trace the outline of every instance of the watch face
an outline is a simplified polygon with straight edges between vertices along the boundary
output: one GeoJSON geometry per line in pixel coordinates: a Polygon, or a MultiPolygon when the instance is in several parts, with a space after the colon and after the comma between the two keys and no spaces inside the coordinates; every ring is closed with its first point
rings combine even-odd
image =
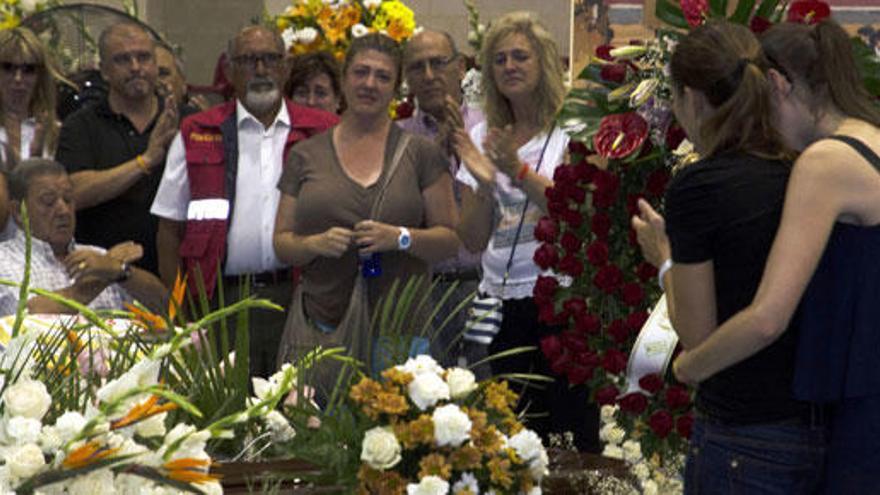
{"type": "Polygon", "coordinates": [[[400,235],[398,240],[400,249],[409,249],[411,242],[411,237],[408,231],[403,231],[400,235]]]}

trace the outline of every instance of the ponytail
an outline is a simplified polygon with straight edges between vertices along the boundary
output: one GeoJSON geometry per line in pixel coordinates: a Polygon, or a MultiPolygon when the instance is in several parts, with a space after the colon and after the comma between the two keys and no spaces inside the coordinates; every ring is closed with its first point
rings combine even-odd
{"type": "Polygon", "coordinates": [[[866,121],[875,126],[880,126],[880,109],[867,91],[862,80],[862,75],[852,53],[852,44],[846,32],[834,21],[827,19],[815,25],[812,35],[817,47],[819,67],[822,72],[822,78],[827,84],[828,96],[835,106],[843,113],[848,116],[866,121]]]}

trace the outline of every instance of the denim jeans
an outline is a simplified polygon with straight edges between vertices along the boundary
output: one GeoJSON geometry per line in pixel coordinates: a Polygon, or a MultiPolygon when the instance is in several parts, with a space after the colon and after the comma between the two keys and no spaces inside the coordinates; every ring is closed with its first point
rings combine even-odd
{"type": "Polygon", "coordinates": [[[685,472],[685,494],[771,494],[790,495],[818,493],[821,483],[827,439],[826,425],[796,420],[748,425],[728,425],[703,417],[697,417],[691,437],[685,472]]]}

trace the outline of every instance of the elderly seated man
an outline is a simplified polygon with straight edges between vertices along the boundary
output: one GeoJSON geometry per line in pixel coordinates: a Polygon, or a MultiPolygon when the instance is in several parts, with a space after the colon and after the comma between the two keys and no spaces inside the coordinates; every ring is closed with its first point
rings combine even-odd
{"type": "MultiPolygon", "coordinates": [[[[30,159],[22,162],[8,176],[11,213],[19,228],[9,240],[0,243],[0,279],[22,282],[25,265],[25,237],[21,206],[25,204],[32,237],[30,287],[45,289],[95,309],[122,309],[122,303],[136,299],[153,310],[161,311],[167,301],[167,291],[156,276],[128,264],[142,257],[142,247],[132,242],[121,243],[107,250],[91,246],[77,245],[74,240],[75,222],[75,209],[72,184],[64,167],[56,162],[44,159],[30,159]]],[[[74,309],[43,296],[33,296],[28,299],[27,308],[30,313],[72,313],[74,309]]],[[[0,284],[0,316],[14,314],[17,308],[19,288],[0,284]]]]}

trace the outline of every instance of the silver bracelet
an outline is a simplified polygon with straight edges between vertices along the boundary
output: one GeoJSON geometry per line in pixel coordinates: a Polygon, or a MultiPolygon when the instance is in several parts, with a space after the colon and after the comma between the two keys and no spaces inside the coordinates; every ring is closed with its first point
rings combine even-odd
{"type": "Polygon", "coordinates": [[[667,258],[660,266],[658,270],[658,282],[661,289],[664,293],[666,291],[663,280],[665,275],[673,265],[673,262],[671,258],[667,258]]]}

